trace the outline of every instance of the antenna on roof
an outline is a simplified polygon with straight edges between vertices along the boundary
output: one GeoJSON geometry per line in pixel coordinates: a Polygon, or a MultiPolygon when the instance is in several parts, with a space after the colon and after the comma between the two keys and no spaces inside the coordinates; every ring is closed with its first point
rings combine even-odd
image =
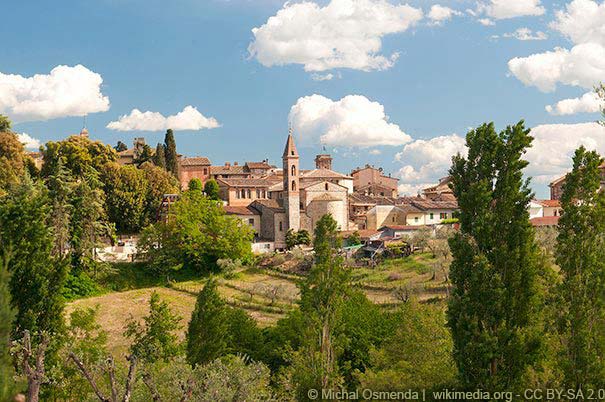
{"type": "Polygon", "coordinates": [[[324,154],[326,152],[326,148],[325,143],[322,147],[324,154]]]}
{"type": "Polygon", "coordinates": [[[83,118],[83,129],[87,128],[86,127],[86,117],[88,116],[84,115],[83,118]]]}

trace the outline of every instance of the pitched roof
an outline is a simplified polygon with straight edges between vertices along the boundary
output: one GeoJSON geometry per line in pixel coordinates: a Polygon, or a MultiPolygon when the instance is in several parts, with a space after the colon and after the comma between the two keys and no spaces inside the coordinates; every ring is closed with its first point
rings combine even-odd
{"type": "Polygon", "coordinates": [[[271,169],[272,167],[268,162],[264,161],[260,162],[246,162],[245,165],[246,166],[250,169],[271,169]]]}
{"type": "Polygon", "coordinates": [[[560,207],[561,205],[560,200],[553,200],[547,199],[549,200],[541,200],[537,199],[533,201],[545,207],[560,207]]]}
{"type": "Polygon", "coordinates": [[[312,170],[304,171],[300,174],[302,178],[333,178],[352,179],[352,177],[339,173],[329,169],[314,169],[312,170]]]}
{"type": "Polygon", "coordinates": [[[408,203],[423,211],[430,210],[453,209],[458,209],[458,205],[456,201],[441,201],[426,199],[422,198],[422,199],[416,198],[407,202],[403,201],[402,206],[408,203]]]}
{"type": "Polygon", "coordinates": [[[211,165],[211,164],[210,160],[206,157],[183,157],[185,158],[181,158],[180,162],[181,166],[207,166],[211,165]]]}
{"type": "Polygon", "coordinates": [[[278,200],[270,199],[259,199],[252,202],[251,207],[255,207],[255,205],[261,205],[261,206],[275,211],[276,212],[283,212],[285,211],[283,207],[276,201],[278,200]]]}
{"type": "Polygon", "coordinates": [[[259,215],[259,212],[255,209],[251,207],[247,206],[225,206],[223,207],[226,213],[232,215],[259,215]]]}
{"type": "Polygon", "coordinates": [[[333,196],[329,194],[325,193],[313,198],[311,202],[318,201],[341,201],[341,199],[333,196]]]}
{"type": "Polygon", "coordinates": [[[210,170],[211,174],[221,174],[225,175],[234,174],[249,174],[249,173],[244,165],[233,165],[229,166],[211,166],[210,170]]]}
{"type": "Polygon", "coordinates": [[[221,183],[229,187],[268,187],[275,182],[268,180],[265,178],[218,178],[219,186],[221,183]]]}
{"type": "Polygon", "coordinates": [[[354,205],[396,205],[396,201],[393,197],[379,196],[373,196],[357,193],[353,193],[349,195],[349,202],[354,205]]]}
{"type": "Polygon", "coordinates": [[[296,148],[292,134],[290,133],[288,136],[287,140],[282,157],[284,158],[287,157],[298,157],[298,153],[296,148]]]}
{"type": "Polygon", "coordinates": [[[560,217],[558,216],[550,216],[546,217],[538,217],[530,219],[531,224],[534,226],[557,226],[560,217]]]}

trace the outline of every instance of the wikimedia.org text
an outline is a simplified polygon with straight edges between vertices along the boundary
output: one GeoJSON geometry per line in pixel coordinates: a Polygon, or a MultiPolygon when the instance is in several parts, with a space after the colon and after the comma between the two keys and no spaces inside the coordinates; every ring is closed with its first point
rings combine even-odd
{"type": "Polygon", "coordinates": [[[361,400],[426,401],[478,401],[485,400],[510,402],[519,400],[536,401],[559,401],[590,400],[601,401],[605,400],[605,389],[527,389],[522,392],[501,391],[493,392],[484,390],[464,391],[447,389],[426,391],[428,390],[421,390],[379,391],[365,388],[353,391],[332,389],[309,389],[308,396],[310,400],[361,400]]]}

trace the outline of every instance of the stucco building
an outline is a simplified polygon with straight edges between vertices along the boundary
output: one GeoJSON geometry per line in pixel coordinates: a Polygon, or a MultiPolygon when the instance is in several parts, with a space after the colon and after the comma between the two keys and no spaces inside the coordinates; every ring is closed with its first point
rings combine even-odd
{"type": "Polygon", "coordinates": [[[384,174],[383,169],[366,164],[364,168],[358,168],[352,171],[351,175],[353,179],[353,190],[357,193],[368,195],[377,196],[397,197],[398,191],[398,179],[384,174]]]}

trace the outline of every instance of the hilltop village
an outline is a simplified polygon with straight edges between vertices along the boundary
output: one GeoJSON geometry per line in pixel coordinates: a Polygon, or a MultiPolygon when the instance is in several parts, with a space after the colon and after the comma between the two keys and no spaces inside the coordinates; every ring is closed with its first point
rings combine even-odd
{"type": "MultiPolygon", "coordinates": [[[[178,176],[181,188],[186,189],[191,179],[199,179],[203,184],[212,179],[218,183],[220,196],[227,214],[235,216],[251,226],[255,233],[253,248],[255,252],[268,252],[285,249],[287,230],[313,232],[316,223],[324,214],[331,214],[344,236],[357,232],[363,241],[408,236],[423,228],[434,229],[444,223],[455,223],[458,207],[455,196],[449,186],[450,179],[446,176],[434,185],[421,190],[417,196],[400,196],[398,192],[399,179],[385,173],[382,168],[367,164],[348,173],[338,172],[329,153],[315,155],[315,169],[300,169],[300,156],[291,130],[286,138],[280,166],[273,164],[267,159],[261,161],[227,162],[221,165],[212,164],[211,160],[204,156],[179,156],[179,169],[178,176]]],[[[556,226],[561,210],[559,199],[564,176],[550,183],[551,199],[532,201],[529,207],[530,218],[533,226],[556,226]]],[[[133,147],[118,152],[120,164],[127,165],[134,164],[147,147],[144,138],[134,138],[133,147]]],[[[162,202],[163,214],[177,198],[178,194],[165,194],[162,202]]],[[[79,135],[88,137],[88,132],[84,129],[79,135]]]]}

